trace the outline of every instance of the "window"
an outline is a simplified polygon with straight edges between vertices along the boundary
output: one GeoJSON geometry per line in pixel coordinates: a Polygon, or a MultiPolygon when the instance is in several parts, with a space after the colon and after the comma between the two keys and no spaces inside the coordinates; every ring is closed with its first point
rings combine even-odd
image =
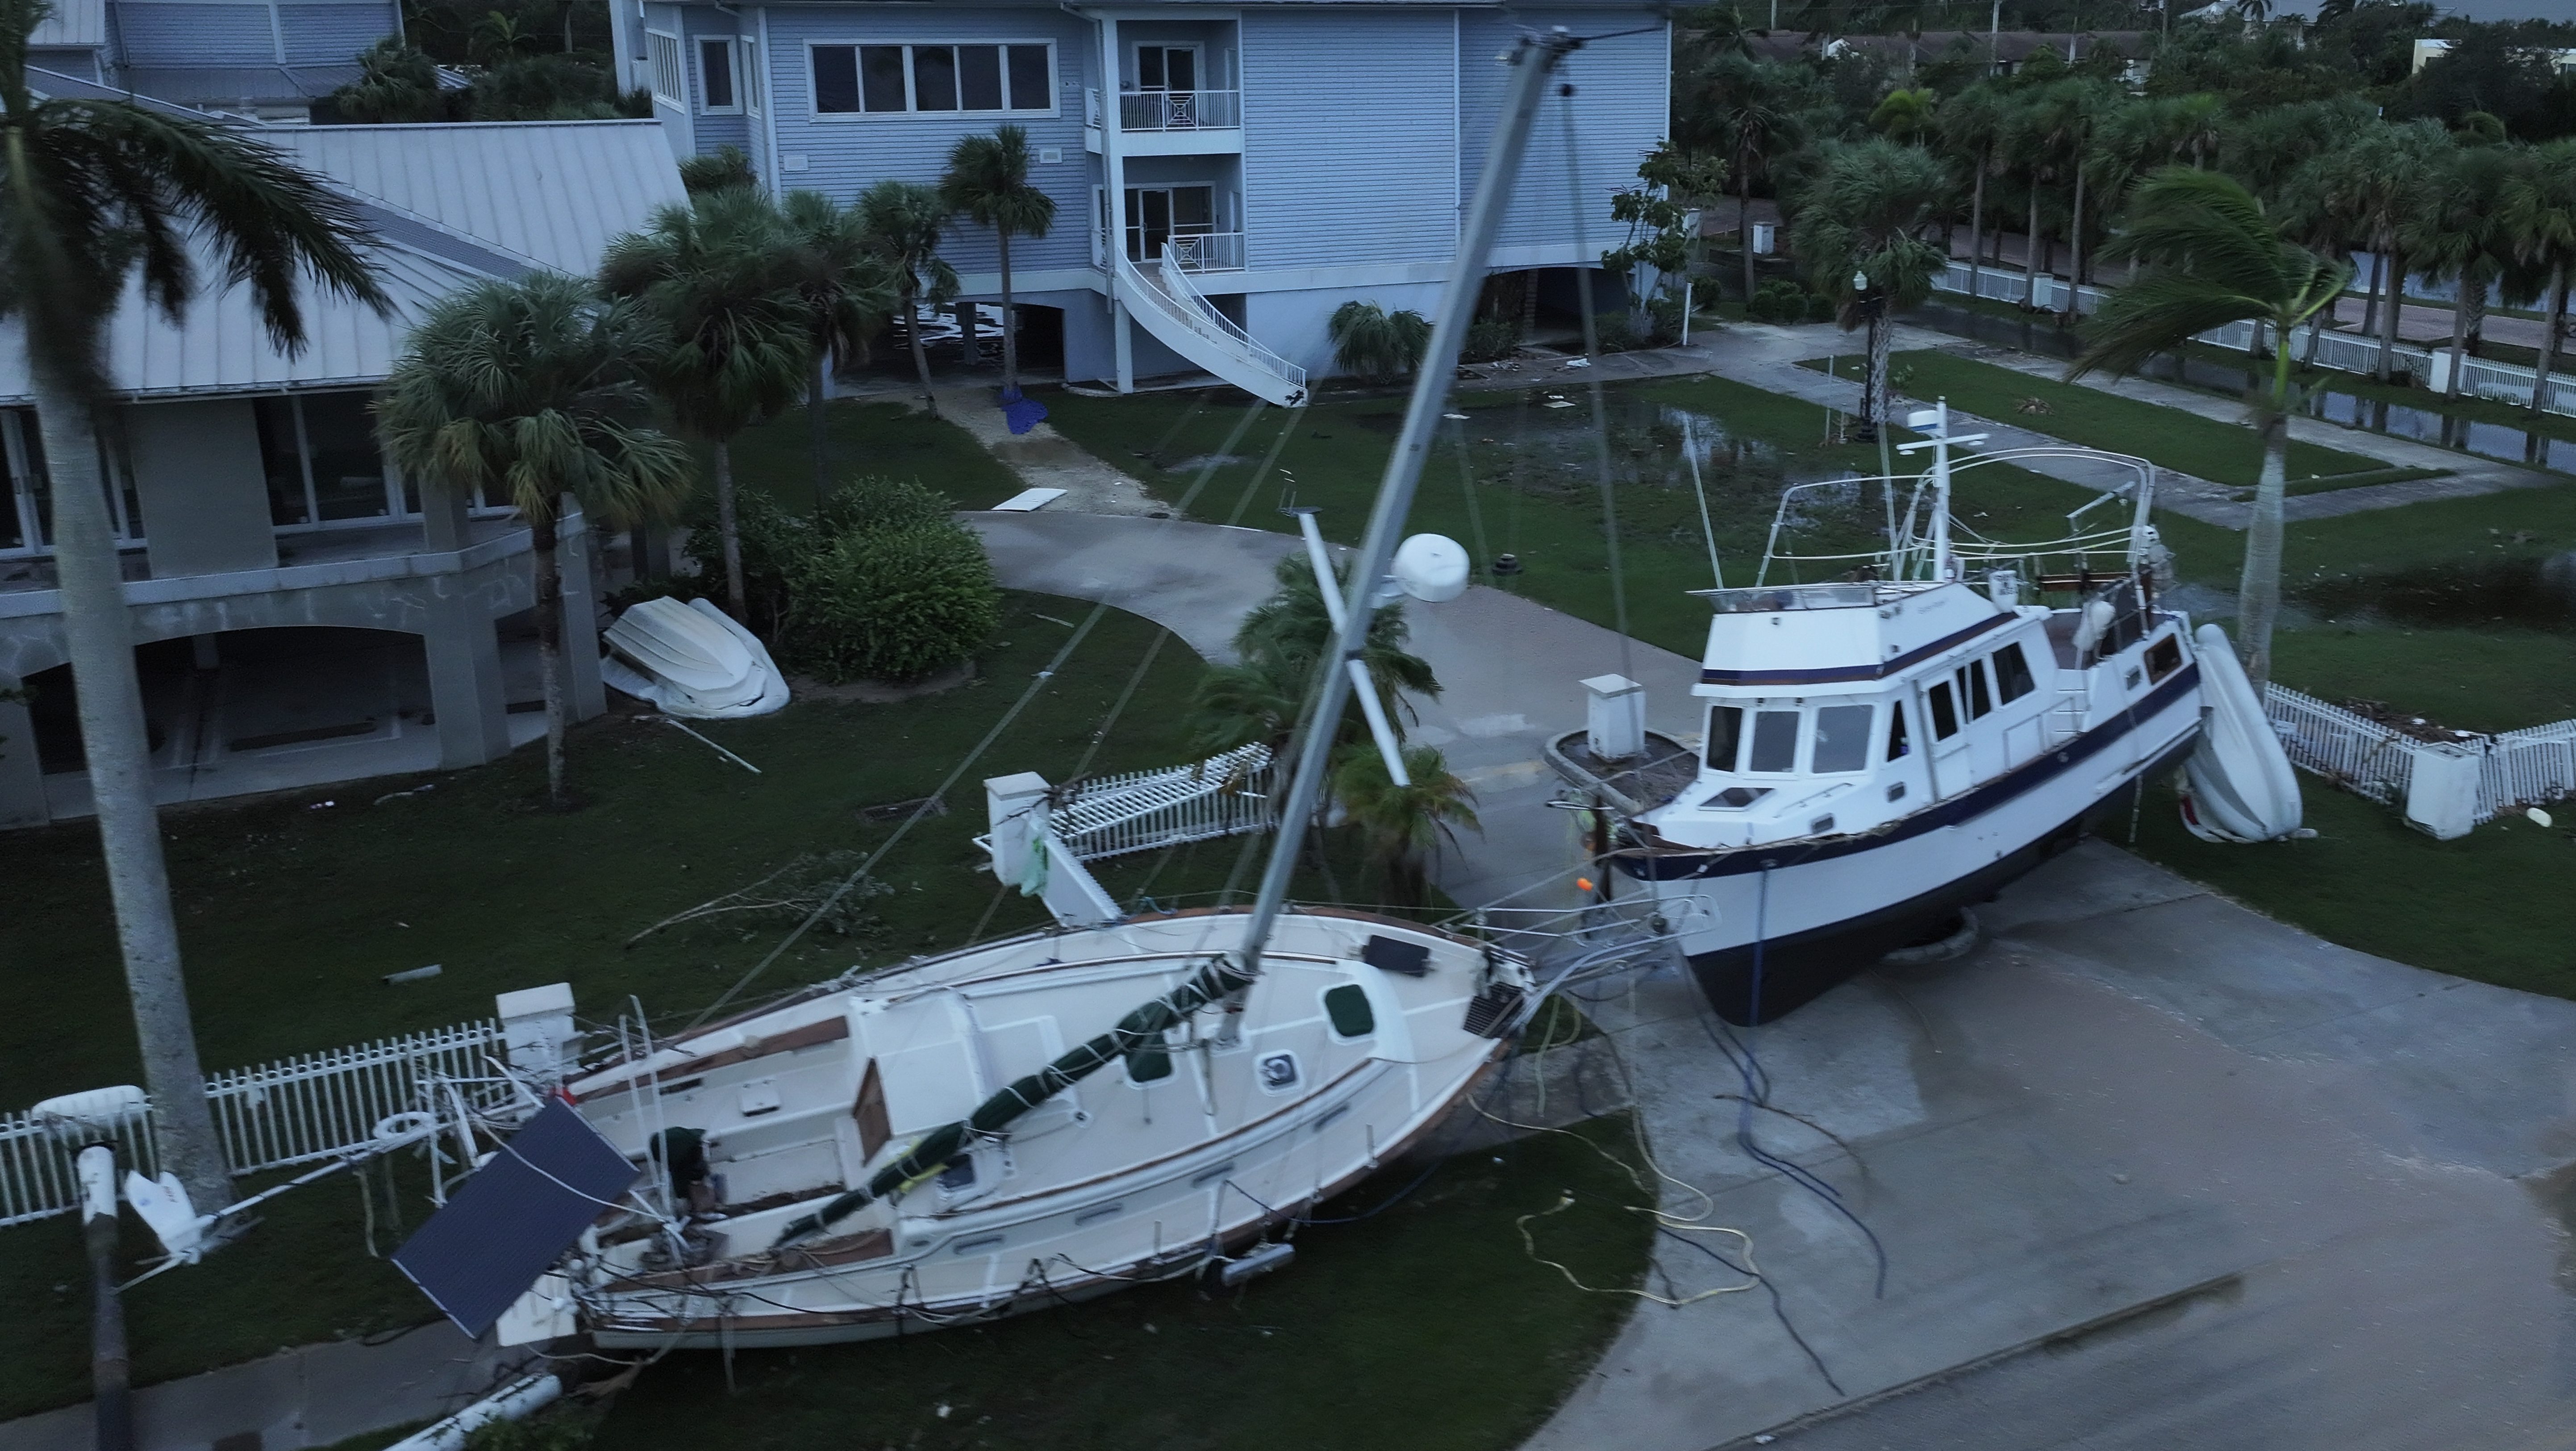
{"type": "Polygon", "coordinates": [[[1747,770],[1755,772],[1787,773],[1795,769],[1800,712],[1792,711],[1758,711],[1747,770]]]}
{"type": "Polygon", "coordinates": [[[1039,43],[998,45],[910,44],[819,44],[811,47],[815,111],[819,114],[1051,113],[1054,108],[1052,45],[1039,43]]]}
{"type": "Polygon", "coordinates": [[[348,392],[255,398],[254,410],[274,526],[289,527],[390,516],[385,469],[378,451],[365,393],[348,392]]]}
{"type": "Polygon", "coordinates": [[[737,89],[735,43],[727,38],[701,38],[697,43],[700,87],[699,100],[701,113],[739,113],[742,109],[737,89]]]}
{"type": "Polygon", "coordinates": [[[656,98],[676,106],[686,106],[681,46],[678,37],[658,32],[647,32],[647,43],[651,88],[656,98]]]}
{"type": "Polygon", "coordinates": [[[2015,643],[2004,646],[1993,655],[1992,660],[1997,692],[2002,703],[2010,703],[2035,689],[2035,681],[2021,644],[2015,643]]]}
{"type": "Polygon", "coordinates": [[[1356,984],[1344,984],[1328,989],[1322,998],[1334,1035],[1343,1038],[1356,1038],[1370,1035],[1374,1029],[1374,1015],[1365,990],[1356,984]]]}
{"type": "Polygon", "coordinates": [[[41,448],[33,412],[15,409],[0,411],[0,551],[18,551],[30,548],[39,531],[35,510],[37,487],[36,475],[41,474],[41,448]]]}
{"type": "Polygon", "coordinates": [[[1197,47],[1141,45],[1137,49],[1136,71],[1139,89],[1147,91],[1193,91],[1197,89],[1197,47]]]}
{"type": "Polygon", "coordinates": [[[1735,771],[1741,745],[1744,711],[1741,707],[1717,706],[1711,712],[1705,747],[1705,759],[1710,769],[1725,772],[1735,771]]]}
{"type": "Polygon", "coordinates": [[[1874,707],[1866,705],[1824,706],[1816,712],[1811,770],[1819,774],[1852,772],[1866,770],[1874,707]]]}
{"type": "Polygon", "coordinates": [[[2180,668],[2182,661],[2178,638],[2170,635],[2158,641],[2146,651],[2144,662],[2151,680],[2160,682],[2180,668]]]}
{"type": "Polygon", "coordinates": [[[1959,721],[1949,682],[1934,684],[1928,692],[1928,704],[1936,740],[1945,740],[1958,733],[1959,721]]]}
{"type": "Polygon", "coordinates": [[[1894,762],[1910,753],[1905,707],[1900,702],[1893,705],[1885,759],[1894,762]]]}
{"type": "Polygon", "coordinates": [[[1967,718],[1973,720],[1981,718],[1993,708],[1983,661],[1972,661],[1956,671],[1958,699],[1967,706],[1967,718]]]}

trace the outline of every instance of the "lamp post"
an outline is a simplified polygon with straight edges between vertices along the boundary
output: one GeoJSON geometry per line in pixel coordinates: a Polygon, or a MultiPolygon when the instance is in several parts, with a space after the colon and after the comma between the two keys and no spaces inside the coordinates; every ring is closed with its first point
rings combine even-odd
{"type": "Polygon", "coordinates": [[[1878,439],[1879,421],[1876,417],[1881,299],[1874,290],[1865,270],[1856,270],[1851,280],[1857,309],[1866,326],[1861,399],[1854,436],[1858,442],[1874,442],[1878,439]]]}

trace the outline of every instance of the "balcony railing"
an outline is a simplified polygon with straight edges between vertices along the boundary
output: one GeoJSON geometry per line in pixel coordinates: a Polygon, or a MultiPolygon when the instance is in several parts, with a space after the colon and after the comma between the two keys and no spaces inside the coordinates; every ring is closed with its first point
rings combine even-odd
{"type": "Polygon", "coordinates": [[[1241,127],[1241,94],[1239,90],[1214,90],[1125,92],[1119,96],[1120,130],[1132,132],[1157,132],[1232,129],[1241,127]]]}
{"type": "MultiPolygon", "coordinates": [[[[1244,234],[1240,232],[1159,235],[1155,240],[1163,248],[1167,248],[1176,265],[1188,272],[1242,271],[1246,266],[1244,234]]],[[[1148,244],[1144,229],[1130,226],[1126,231],[1126,248],[1129,259],[1141,265],[1151,265],[1160,254],[1148,244]]]]}

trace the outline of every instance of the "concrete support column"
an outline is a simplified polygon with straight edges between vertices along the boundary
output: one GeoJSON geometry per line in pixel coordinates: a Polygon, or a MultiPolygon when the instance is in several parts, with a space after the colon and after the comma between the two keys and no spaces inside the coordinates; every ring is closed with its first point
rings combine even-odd
{"type": "Polygon", "coordinates": [[[469,540],[468,501],[464,496],[437,485],[424,483],[421,489],[425,551],[436,553],[453,552],[464,548],[469,540]]]}
{"type": "Polygon", "coordinates": [[[596,537],[579,513],[567,515],[559,532],[558,563],[562,591],[563,643],[569,705],[574,720],[588,720],[606,712],[606,688],[601,675],[593,549],[596,537]]]}
{"type": "Polygon", "coordinates": [[[440,743],[442,768],[455,769],[483,764],[506,754],[510,747],[506,714],[507,702],[495,624],[484,601],[474,594],[441,591],[428,602],[429,626],[423,633],[431,697],[440,743]]]}
{"type": "Polygon", "coordinates": [[[42,772],[29,711],[11,695],[22,685],[18,678],[0,673],[0,828],[39,825],[51,820],[43,790],[42,772]]]}

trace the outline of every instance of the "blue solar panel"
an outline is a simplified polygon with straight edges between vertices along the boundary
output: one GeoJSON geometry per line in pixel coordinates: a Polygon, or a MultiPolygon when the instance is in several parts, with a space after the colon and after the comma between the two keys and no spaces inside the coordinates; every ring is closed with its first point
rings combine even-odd
{"type": "Polygon", "coordinates": [[[552,1100],[481,1166],[396,1254],[393,1262],[463,1331],[478,1338],[577,1241],[582,1231],[621,1197],[642,1173],[565,1104],[552,1100]]]}

